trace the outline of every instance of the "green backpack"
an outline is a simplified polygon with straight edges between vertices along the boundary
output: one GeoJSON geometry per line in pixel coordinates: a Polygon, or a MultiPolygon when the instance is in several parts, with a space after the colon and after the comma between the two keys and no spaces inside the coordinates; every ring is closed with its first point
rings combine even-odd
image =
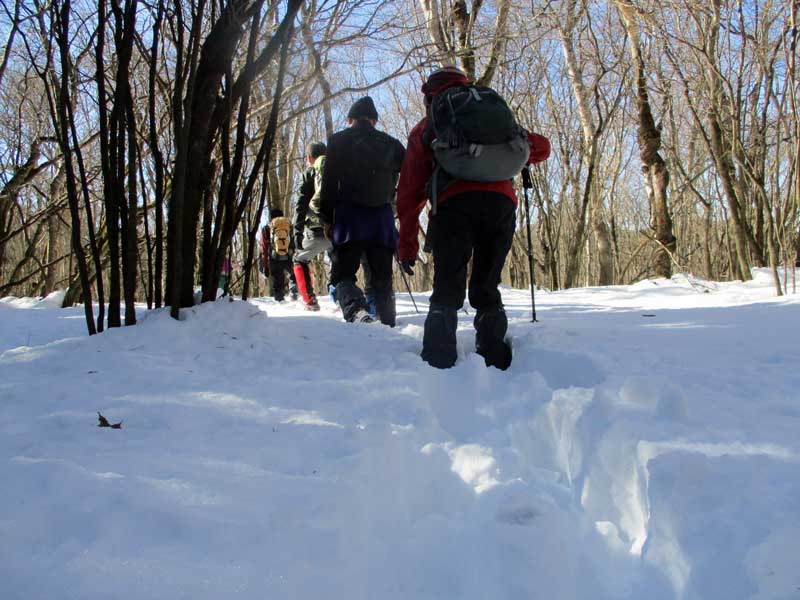
{"type": "Polygon", "coordinates": [[[517,123],[513,113],[503,98],[489,87],[460,86],[447,89],[435,97],[429,109],[429,130],[426,134],[438,166],[452,178],[480,182],[492,182],[508,180],[519,174],[528,161],[530,152],[527,134],[517,123]]]}

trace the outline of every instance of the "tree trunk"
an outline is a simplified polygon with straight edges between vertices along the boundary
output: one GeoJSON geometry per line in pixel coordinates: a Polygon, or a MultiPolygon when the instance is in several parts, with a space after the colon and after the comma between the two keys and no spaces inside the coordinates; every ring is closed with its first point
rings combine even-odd
{"type": "Polygon", "coordinates": [[[168,293],[173,317],[178,318],[179,309],[193,305],[197,244],[197,230],[203,198],[211,185],[211,157],[213,150],[212,139],[215,132],[211,130],[218,94],[223,77],[230,67],[235,50],[243,33],[244,16],[236,3],[227,5],[203,42],[199,60],[193,81],[189,82],[187,93],[187,109],[182,128],[177,125],[179,140],[175,162],[175,180],[170,201],[169,226],[172,232],[168,241],[168,293]]]}
{"type": "Polygon", "coordinates": [[[319,51],[315,45],[311,28],[311,23],[315,15],[305,10],[304,7],[303,12],[304,17],[301,26],[301,31],[303,40],[310,55],[312,68],[316,81],[319,86],[323,96],[322,104],[326,137],[330,137],[334,132],[332,110],[330,98],[332,97],[332,88],[325,74],[321,56],[319,51]]]}
{"type": "MultiPolygon", "coordinates": [[[[597,126],[591,109],[589,93],[583,81],[583,76],[573,44],[572,32],[575,22],[570,6],[566,26],[559,23],[558,28],[569,78],[578,108],[578,112],[583,132],[584,148],[590,151],[590,162],[588,171],[594,172],[598,158],[596,148],[598,139],[602,132],[603,125],[597,126]]],[[[599,273],[598,285],[613,285],[613,250],[608,225],[605,220],[603,203],[593,183],[585,188],[589,195],[584,198],[585,203],[588,199],[592,215],[592,227],[598,251],[599,273]]],[[[578,261],[571,256],[567,279],[567,287],[574,282],[577,272],[578,261]]],[[[583,221],[579,222],[580,233],[583,234],[583,221]]]]}
{"type": "Polygon", "coordinates": [[[598,286],[614,285],[614,277],[613,248],[609,227],[602,215],[602,211],[596,210],[593,213],[593,230],[597,248],[597,254],[599,270],[598,277],[598,286]]]}
{"type": "Polygon", "coordinates": [[[65,0],[61,8],[55,7],[56,35],[61,61],[60,87],[53,111],[54,124],[58,133],[59,145],[64,158],[67,191],[71,220],[71,240],[80,282],[88,333],[93,336],[97,331],[94,320],[91,291],[85,254],[81,240],[81,226],[79,204],[79,198],[72,159],[72,150],[70,146],[68,107],[70,103],[68,83],[70,70],[69,45],[69,22],[71,5],[70,0],[65,0]]]}
{"type": "Polygon", "coordinates": [[[32,180],[39,172],[39,159],[41,155],[40,146],[41,140],[37,138],[32,144],[29,156],[25,163],[16,169],[11,177],[0,192],[0,273],[2,273],[5,260],[6,237],[11,227],[13,207],[22,188],[32,180]]]}
{"type": "MultiPolygon", "coordinates": [[[[170,227],[174,227],[168,248],[169,294],[173,317],[178,317],[180,307],[192,306],[197,246],[197,231],[203,196],[211,184],[211,156],[213,152],[213,142],[224,114],[224,108],[218,105],[217,98],[223,76],[230,68],[236,48],[244,32],[243,26],[255,6],[244,7],[241,2],[227,5],[203,42],[195,77],[187,93],[190,100],[185,121],[186,130],[178,135],[186,138],[178,145],[175,163],[175,183],[170,201],[170,227]],[[187,176],[191,167],[193,176],[187,176]]],[[[231,103],[238,100],[244,87],[267,66],[285,41],[287,33],[301,5],[302,0],[289,0],[284,16],[261,55],[245,68],[231,89],[231,103]]],[[[238,222],[235,218],[226,235],[221,236],[220,246],[225,247],[230,240],[238,222]]]]}
{"type": "MultiPolygon", "coordinates": [[[[47,265],[45,273],[45,278],[42,292],[45,296],[50,294],[55,291],[58,278],[58,273],[59,265],[57,261],[58,255],[58,245],[61,234],[60,219],[55,213],[47,217],[48,241],[46,259],[47,265]]],[[[61,184],[63,187],[63,179],[61,184]]]]}
{"type": "Polygon", "coordinates": [[[713,280],[715,276],[712,266],[711,259],[711,238],[713,227],[713,209],[712,205],[704,204],[704,214],[703,257],[705,269],[705,275],[708,280],[713,280]]]}
{"type": "Polygon", "coordinates": [[[712,149],[712,157],[717,168],[728,203],[730,219],[733,229],[733,237],[737,267],[741,280],[751,280],[750,269],[750,263],[747,250],[748,244],[745,218],[736,192],[734,167],[724,145],[721,128],[716,115],[713,111],[709,113],[710,137],[712,149]]]}
{"type": "Polygon", "coordinates": [[[104,46],[106,34],[106,7],[105,0],[98,0],[98,22],[97,41],[95,49],[96,67],[95,77],[98,95],[98,116],[99,122],[101,167],[103,178],[103,200],[106,211],[106,228],[107,250],[109,259],[108,304],[107,324],[109,328],[121,326],[120,293],[121,289],[119,243],[119,206],[116,196],[116,175],[112,159],[112,153],[116,153],[116,137],[113,124],[109,123],[107,100],[104,46]]]}
{"type": "Polygon", "coordinates": [[[655,124],[648,95],[644,60],[641,52],[638,27],[634,5],[628,0],[614,0],[617,6],[628,34],[636,76],[636,94],[638,114],[638,140],[643,173],[652,216],[652,226],[658,246],[654,256],[654,270],[657,277],[670,278],[672,274],[672,257],[676,250],[677,242],[673,233],[671,213],[668,204],[669,172],[665,162],[659,153],[661,145],[661,131],[655,124]]]}
{"type": "Polygon", "coordinates": [[[264,168],[258,205],[256,212],[248,231],[247,244],[245,256],[243,281],[242,300],[247,300],[249,295],[249,289],[252,267],[255,262],[254,258],[256,253],[256,239],[266,201],[269,176],[269,163],[265,163],[264,168]]]}
{"type": "Polygon", "coordinates": [[[711,79],[711,102],[707,115],[712,156],[723,186],[728,202],[730,218],[733,226],[733,233],[737,264],[741,279],[746,280],[751,279],[750,268],[750,259],[748,253],[748,233],[751,238],[753,234],[748,229],[741,198],[737,193],[736,174],[730,150],[731,144],[725,139],[722,116],[719,111],[725,108],[727,97],[723,90],[723,86],[717,67],[717,43],[721,26],[720,22],[721,0],[712,0],[712,9],[709,25],[709,36],[706,42],[705,54],[712,66],[710,75],[711,79]]]}
{"type": "Polygon", "coordinates": [[[437,58],[444,63],[451,64],[455,64],[456,55],[454,50],[449,43],[448,36],[445,32],[441,19],[441,15],[438,0],[419,0],[424,14],[429,37],[437,51],[437,58]]]}
{"type": "Polygon", "coordinates": [[[591,203],[591,192],[594,180],[597,146],[596,137],[592,144],[588,160],[588,166],[582,199],[579,208],[579,215],[577,219],[577,229],[573,234],[572,241],[568,250],[566,270],[564,281],[564,288],[576,287],[577,283],[584,243],[586,242],[586,231],[588,211],[591,203]]]}
{"type": "Polygon", "coordinates": [[[149,146],[153,162],[155,177],[153,184],[153,191],[155,210],[155,253],[153,302],[156,308],[162,307],[163,299],[163,261],[164,227],[163,205],[165,189],[164,178],[164,158],[159,146],[156,116],[156,77],[158,61],[159,35],[164,12],[164,0],[159,0],[156,17],[153,27],[148,83],[149,146]]]}

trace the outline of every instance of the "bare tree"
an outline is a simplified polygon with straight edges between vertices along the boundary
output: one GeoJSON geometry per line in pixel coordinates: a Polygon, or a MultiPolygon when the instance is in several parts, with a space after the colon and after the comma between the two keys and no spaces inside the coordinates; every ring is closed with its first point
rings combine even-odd
{"type": "MultiPolygon", "coordinates": [[[[555,18],[569,77],[576,100],[583,134],[583,141],[588,159],[586,181],[579,233],[576,237],[570,257],[572,263],[568,268],[565,282],[568,287],[574,284],[577,268],[577,261],[582,243],[584,223],[590,217],[598,252],[598,259],[600,268],[598,281],[599,285],[610,285],[614,282],[613,252],[609,227],[606,221],[601,197],[597,191],[595,177],[598,166],[598,146],[607,121],[600,113],[597,119],[591,107],[592,99],[585,83],[582,69],[575,49],[573,36],[579,16],[576,12],[576,0],[568,0],[566,11],[562,18],[555,18]]],[[[597,99],[600,79],[609,71],[602,65],[598,76],[592,87],[597,99]]],[[[591,20],[587,26],[591,31],[591,20]]]]}
{"type": "Polygon", "coordinates": [[[655,256],[654,270],[657,277],[671,278],[672,270],[672,261],[676,248],[676,239],[672,230],[672,219],[668,203],[669,172],[666,164],[659,152],[661,145],[661,130],[655,123],[648,95],[644,57],[642,53],[638,20],[634,4],[629,0],[614,0],[622,18],[628,35],[632,61],[634,66],[636,83],[636,98],[638,114],[638,141],[646,189],[651,209],[654,239],[658,246],[655,256]]]}
{"type": "MultiPolygon", "coordinates": [[[[192,306],[197,242],[196,231],[204,195],[210,187],[212,175],[211,159],[215,140],[225,114],[225,107],[239,101],[253,79],[268,66],[284,42],[302,2],[298,0],[290,0],[279,25],[260,54],[241,71],[233,82],[229,95],[223,101],[217,96],[223,78],[229,70],[243,31],[243,24],[261,9],[262,3],[239,0],[225,5],[200,46],[198,38],[201,16],[192,27],[194,57],[189,59],[190,71],[184,104],[186,108],[174,124],[178,142],[175,161],[168,233],[168,294],[173,316],[177,319],[180,307],[192,306]],[[190,164],[193,172],[191,177],[187,176],[190,164]]],[[[221,238],[221,244],[230,240],[242,213],[237,211],[236,217],[230,222],[221,238]]],[[[218,275],[217,268],[209,275],[213,280],[204,282],[204,297],[208,294],[218,275]]]]}

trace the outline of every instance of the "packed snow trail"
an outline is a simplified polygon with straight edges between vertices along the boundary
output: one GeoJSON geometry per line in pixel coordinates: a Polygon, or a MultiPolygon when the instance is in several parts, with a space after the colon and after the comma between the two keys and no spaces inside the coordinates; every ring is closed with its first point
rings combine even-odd
{"type": "Polygon", "coordinates": [[[503,289],[514,345],[514,362],[506,373],[486,368],[474,351],[472,314],[459,313],[459,363],[448,371],[433,370],[418,359],[427,298],[417,294],[421,315],[399,294],[398,327],[341,323],[329,303],[317,315],[265,299],[207,304],[187,311],[185,322],[174,322],[165,311],[141,312],[139,325],[86,338],[80,309],[60,310],[43,301],[0,300],[0,572],[4,598],[397,598],[690,599],[795,598],[800,591],[800,454],[799,351],[793,338],[800,322],[798,297],[775,299],[765,271],[751,283],[711,284],[679,276],[627,286],[537,293],[538,324],[530,324],[529,292],[503,289]],[[120,431],[97,427],[97,411],[123,426],[120,431]]]}

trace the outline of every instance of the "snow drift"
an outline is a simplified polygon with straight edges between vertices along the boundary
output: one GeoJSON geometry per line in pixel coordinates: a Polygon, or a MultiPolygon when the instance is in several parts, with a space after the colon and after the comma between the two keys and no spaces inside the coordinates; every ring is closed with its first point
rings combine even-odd
{"type": "Polygon", "coordinates": [[[440,372],[419,361],[423,316],[399,297],[398,328],[342,323],[329,304],[317,315],[267,300],[210,303],[189,310],[181,323],[162,311],[142,312],[139,325],[87,338],[81,309],[57,309],[58,302],[5,298],[0,303],[0,567],[4,598],[287,598],[442,599],[795,598],[800,591],[800,378],[795,334],[800,324],[799,297],[773,298],[768,273],[759,271],[751,283],[710,283],[683,276],[626,286],[537,293],[539,323],[531,324],[528,292],[504,289],[515,359],[507,373],[487,368],[475,353],[470,314],[460,313],[458,365],[440,372]],[[123,426],[120,431],[97,427],[97,411],[123,426]]]}

